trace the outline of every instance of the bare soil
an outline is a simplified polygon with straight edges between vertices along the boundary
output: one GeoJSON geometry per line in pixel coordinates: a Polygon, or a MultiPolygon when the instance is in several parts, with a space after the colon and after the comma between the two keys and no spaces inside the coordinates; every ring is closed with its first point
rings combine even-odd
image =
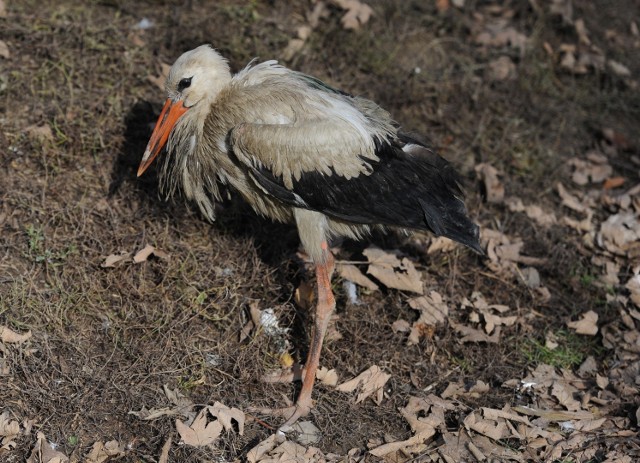
{"type": "MultiPolygon", "coordinates": [[[[631,78],[596,69],[580,75],[566,71],[544,48],[578,41],[575,31],[539,1],[464,2],[464,8],[437,9],[434,1],[368,1],[376,14],[357,31],[343,29],[337,7],[313,29],[303,48],[286,61],[282,54],[312,8],[311,1],[249,1],[129,2],[110,0],[101,2],[6,0],[7,17],[0,20],[0,39],[8,45],[9,55],[0,61],[0,324],[34,336],[25,344],[0,346],[0,412],[9,411],[12,419],[34,421],[32,432],[19,434],[14,448],[0,452],[2,462],[26,461],[39,431],[63,453],[80,462],[96,441],[116,440],[127,447],[117,461],[157,461],[166,438],[179,439],[172,416],[146,422],[128,412],[168,405],[163,386],[179,390],[200,406],[218,401],[245,410],[257,406],[279,406],[296,395],[299,384],[264,384],[259,377],[280,364],[277,349],[267,337],[253,334],[239,341],[253,301],[262,309],[273,308],[282,326],[289,326],[294,358],[305,359],[311,315],[293,302],[297,286],[314,278],[301,259],[295,228],[260,219],[235,195],[219,206],[217,222],[208,224],[191,205],[161,198],[155,173],[136,178],[136,169],[165,95],[151,80],[184,51],[211,42],[237,71],[253,58],[275,59],[354,94],[369,97],[390,111],[404,127],[428,135],[465,177],[468,207],[481,226],[524,239],[524,255],[545,259],[536,268],[551,297],[541,298],[519,279],[498,274],[487,268],[486,259],[462,248],[427,254],[428,236],[375,235],[367,243],[340,243],[339,260],[364,261],[362,250],[370,244],[408,256],[424,276],[426,287],[456,302],[478,290],[492,303],[507,305],[528,322],[502,328],[500,343],[460,343],[460,335],[445,323],[416,345],[407,346],[406,333],[393,332],[392,322],[417,318],[402,290],[360,291],[361,305],[350,304],[340,277],[335,278],[340,339],[327,342],[321,362],[347,380],[374,364],[391,374],[382,404],[354,403],[353,396],[319,384],[314,393],[318,403],[310,419],[321,431],[321,451],[345,455],[353,448],[366,452],[369,442],[410,438],[411,429],[398,411],[410,397],[443,392],[449,383],[482,381],[491,386],[490,392],[460,399],[460,409],[447,415],[447,428],[458,430],[470,409],[520,404],[523,399],[503,382],[524,376],[544,360],[532,341],[544,345],[546,333],[567,333],[567,322],[592,309],[599,314],[599,326],[617,321],[622,306],[607,295],[627,294],[623,287],[598,284],[602,269],[592,263],[593,253],[580,234],[558,224],[545,227],[502,204],[486,203],[474,166],[487,162],[499,170],[506,191],[561,217],[568,214],[555,190],[556,182],[571,183],[567,161],[605,143],[604,127],[624,135],[626,145],[607,160],[629,188],[639,183],[640,111],[640,39],[630,31],[630,20],[640,18],[640,5],[633,0],[574,2],[574,18],[584,18],[591,39],[608,57],[629,67],[631,78]],[[489,17],[493,5],[512,11],[508,23],[530,39],[527,49],[478,45],[478,13],[489,17]],[[149,243],[171,256],[102,268],[106,255],[137,251],[149,243]],[[489,78],[489,62],[505,54],[516,64],[517,75],[504,81],[489,78]],[[152,23],[149,29],[135,28],[144,17],[152,23]]],[[[244,437],[231,432],[214,447],[171,446],[170,461],[223,461],[240,459],[279,425],[277,418],[248,422],[244,437]]],[[[560,366],[574,371],[590,355],[603,375],[621,361],[615,349],[604,347],[600,333],[592,338],[570,334],[572,358],[560,366]]],[[[598,437],[599,462],[614,448],[637,457],[640,444],[635,433],[627,439],[598,437]]],[[[638,396],[626,396],[613,413],[637,433],[638,396]]],[[[618,276],[623,286],[639,263],[637,255],[625,258],[618,276]]],[[[449,315],[460,324],[467,321],[463,310],[449,315]]]]}

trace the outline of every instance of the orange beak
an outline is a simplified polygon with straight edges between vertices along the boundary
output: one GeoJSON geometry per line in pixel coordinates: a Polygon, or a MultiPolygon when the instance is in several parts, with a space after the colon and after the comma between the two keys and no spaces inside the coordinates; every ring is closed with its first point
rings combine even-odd
{"type": "Polygon", "coordinates": [[[173,102],[171,99],[167,99],[149,141],[137,172],[138,178],[148,168],[166,144],[172,130],[178,120],[188,109],[184,106],[182,101],[173,102]]]}

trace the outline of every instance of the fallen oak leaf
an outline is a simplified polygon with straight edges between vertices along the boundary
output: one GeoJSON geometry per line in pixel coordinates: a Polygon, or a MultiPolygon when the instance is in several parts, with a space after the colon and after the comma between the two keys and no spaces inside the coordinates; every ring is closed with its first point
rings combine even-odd
{"type": "Polygon", "coordinates": [[[340,21],[345,29],[357,30],[362,25],[366,24],[373,14],[373,9],[365,3],[358,0],[333,0],[333,3],[339,7],[347,11],[347,12],[340,21]]]}
{"type": "Polygon", "coordinates": [[[0,450],[11,450],[16,447],[16,443],[13,439],[17,438],[20,433],[20,426],[17,420],[11,420],[9,416],[9,411],[4,411],[0,416],[0,437],[3,437],[0,440],[0,450]]]}
{"type": "Polygon", "coordinates": [[[465,325],[454,323],[456,322],[451,321],[450,324],[455,330],[463,335],[463,337],[457,341],[462,342],[460,343],[475,342],[498,343],[500,339],[500,334],[501,330],[499,326],[496,327],[493,334],[490,336],[486,334],[482,331],[475,329],[465,325]]]}
{"type": "Polygon", "coordinates": [[[562,183],[558,182],[556,185],[556,189],[562,201],[563,205],[577,212],[587,213],[591,210],[587,205],[583,204],[579,201],[577,197],[568,192],[562,183]]]}
{"type": "Polygon", "coordinates": [[[147,80],[151,83],[155,85],[159,88],[164,91],[165,87],[165,83],[169,73],[171,66],[165,63],[160,62],[160,73],[156,76],[148,75],[147,80]]]}
{"type": "Polygon", "coordinates": [[[144,407],[139,411],[129,411],[128,414],[133,415],[143,420],[147,421],[151,421],[159,418],[163,416],[173,416],[181,413],[175,408],[171,408],[167,407],[159,408],[148,409],[144,407]]]}
{"type": "Polygon", "coordinates": [[[158,463],[169,463],[169,453],[171,446],[172,442],[172,438],[173,437],[169,436],[163,445],[160,456],[158,460],[158,463]]]}
{"type": "Polygon", "coordinates": [[[490,438],[497,441],[508,436],[508,430],[506,424],[503,420],[495,421],[481,418],[475,411],[466,416],[463,422],[466,428],[470,430],[473,430],[490,438]]]}
{"type": "Polygon", "coordinates": [[[123,252],[119,254],[112,254],[106,257],[104,261],[101,265],[101,267],[106,268],[110,268],[115,267],[117,263],[128,261],[131,257],[131,252],[123,252]]]}
{"type": "Polygon", "coordinates": [[[569,386],[560,381],[555,381],[551,391],[551,395],[557,398],[560,405],[564,406],[567,410],[572,411],[578,411],[582,408],[580,402],[573,397],[573,392],[569,386]]]}
{"type": "Polygon", "coordinates": [[[448,252],[454,249],[458,246],[455,241],[443,236],[432,238],[431,243],[427,250],[427,254],[432,254],[439,251],[442,252],[448,252]]]}
{"type": "Polygon", "coordinates": [[[419,322],[421,322],[433,325],[444,322],[448,316],[449,308],[446,303],[444,303],[442,296],[436,291],[430,291],[427,295],[409,299],[408,303],[411,308],[420,312],[419,322]]]}
{"type": "Polygon", "coordinates": [[[0,58],[9,59],[11,55],[10,52],[9,48],[6,42],[1,40],[0,41],[0,58]]]}
{"type": "Polygon", "coordinates": [[[85,463],[102,463],[106,461],[112,457],[120,455],[124,453],[118,441],[114,440],[103,443],[99,441],[94,443],[92,449],[86,458],[85,463]]]}
{"type": "Polygon", "coordinates": [[[184,444],[195,446],[203,446],[211,444],[219,437],[223,429],[223,424],[218,420],[207,423],[208,407],[204,407],[198,414],[190,426],[178,419],[176,421],[176,428],[184,444]]]}
{"type": "Polygon", "coordinates": [[[499,179],[499,174],[497,169],[489,164],[485,163],[476,165],[475,170],[483,184],[486,198],[486,201],[490,203],[501,203],[504,199],[505,191],[504,186],[499,179]]]}
{"type": "Polygon", "coordinates": [[[69,459],[65,454],[59,451],[55,450],[47,440],[45,436],[42,432],[38,432],[37,437],[37,441],[29,457],[26,461],[26,463],[68,463],[69,459]]]}
{"type": "Polygon", "coordinates": [[[343,264],[337,263],[337,269],[342,278],[348,281],[350,281],[360,286],[370,290],[375,291],[379,289],[378,285],[371,280],[362,273],[355,265],[349,264],[343,264]]]}
{"type": "Polygon", "coordinates": [[[587,420],[591,420],[595,418],[593,413],[586,411],[569,411],[555,410],[539,409],[523,406],[516,406],[511,409],[524,415],[539,417],[549,421],[562,421],[578,419],[579,420],[583,419],[587,420]]]}
{"type": "Polygon", "coordinates": [[[159,258],[166,260],[168,260],[170,256],[165,252],[156,248],[151,245],[146,245],[143,249],[139,250],[134,256],[133,259],[134,263],[140,263],[146,261],[152,254],[159,258]]]}
{"type": "Polygon", "coordinates": [[[377,457],[382,457],[389,454],[406,448],[414,445],[423,443],[434,435],[436,431],[433,427],[432,428],[424,429],[418,432],[411,437],[403,441],[399,441],[387,443],[370,450],[369,453],[377,457]]]}
{"type": "Polygon", "coordinates": [[[406,258],[400,260],[397,256],[393,254],[374,247],[369,247],[362,252],[367,258],[370,263],[368,267],[367,273],[373,276],[389,288],[411,291],[416,293],[423,294],[423,286],[420,273],[415,268],[412,262],[406,258]]]}
{"type": "Polygon", "coordinates": [[[4,343],[20,343],[25,341],[31,338],[32,334],[31,329],[25,333],[21,334],[16,332],[5,326],[0,326],[0,341],[4,343]]]}
{"type": "Polygon", "coordinates": [[[598,314],[592,310],[590,310],[582,315],[580,320],[566,323],[568,327],[575,330],[577,334],[581,334],[593,336],[598,333],[598,328],[597,324],[598,318],[598,314]]]}
{"type": "Polygon", "coordinates": [[[383,396],[383,387],[390,378],[392,376],[383,372],[377,365],[373,365],[356,377],[337,386],[336,389],[341,392],[351,392],[357,389],[360,391],[357,396],[355,403],[360,403],[368,397],[375,395],[372,399],[378,406],[382,402],[383,396]]]}
{"type": "Polygon", "coordinates": [[[246,456],[248,463],[255,463],[261,460],[263,456],[275,449],[278,444],[275,434],[272,434],[266,439],[260,442],[255,446],[248,451],[246,456]]]}
{"type": "Polygon", "coordinates": [[[218,419],[226,431],[233,430],[232,419],[238,424],[238,433],[242,436],[244,432],[245,414],[240,409],[233,407],[229,407],[219,402],[214,402],[214,405],[207,407],[210,414],[218,419]]]}

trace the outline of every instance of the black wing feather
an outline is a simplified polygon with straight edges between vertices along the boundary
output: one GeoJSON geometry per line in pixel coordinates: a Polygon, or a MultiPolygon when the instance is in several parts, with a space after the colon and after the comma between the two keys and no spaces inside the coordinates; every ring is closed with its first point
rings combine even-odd
{"type": "Polygon", "coordinates": [[[365,224],[380,224],[405,228],[426,229],[439,236],[446,236],[482,253],[479,243],[479,227],[469,218],[463,202],[459,176],[448,162],[427,147],[426,143],[401,134],[397,140],[376,141],[376,153],[380,159],[377,163],[366,160],[371,166],[370,174],[347,179],[336,174],[328,175],[316,172],[306,172],[299,180],[295,180],[292,191],[284,187],[282,181],[265,168],[252,168],[252,177],[267,192],[285,203],[318,211],[335,218],[349,222],[365,224]],[[402,147],[407,144],[415,145],[408,152],[403,151],[402,147]]]}

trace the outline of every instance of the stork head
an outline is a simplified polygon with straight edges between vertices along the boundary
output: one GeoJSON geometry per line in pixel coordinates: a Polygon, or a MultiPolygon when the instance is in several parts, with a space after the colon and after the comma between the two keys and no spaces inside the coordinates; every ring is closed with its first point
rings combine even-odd
{"type": "Polygon", "coordinates": [[[137,173],[139,177],[149,166],[165,146],[171,133],[176,126],[192,118],[184,116],[189,112],[196,120],[201,113],[203,118],[210,107],[210,103],[231,78],[228,62],[209,45],[202,45],[181,55],[171,67],[165,86],[168,97],[163,108],[147,146],[137,173]]]}

